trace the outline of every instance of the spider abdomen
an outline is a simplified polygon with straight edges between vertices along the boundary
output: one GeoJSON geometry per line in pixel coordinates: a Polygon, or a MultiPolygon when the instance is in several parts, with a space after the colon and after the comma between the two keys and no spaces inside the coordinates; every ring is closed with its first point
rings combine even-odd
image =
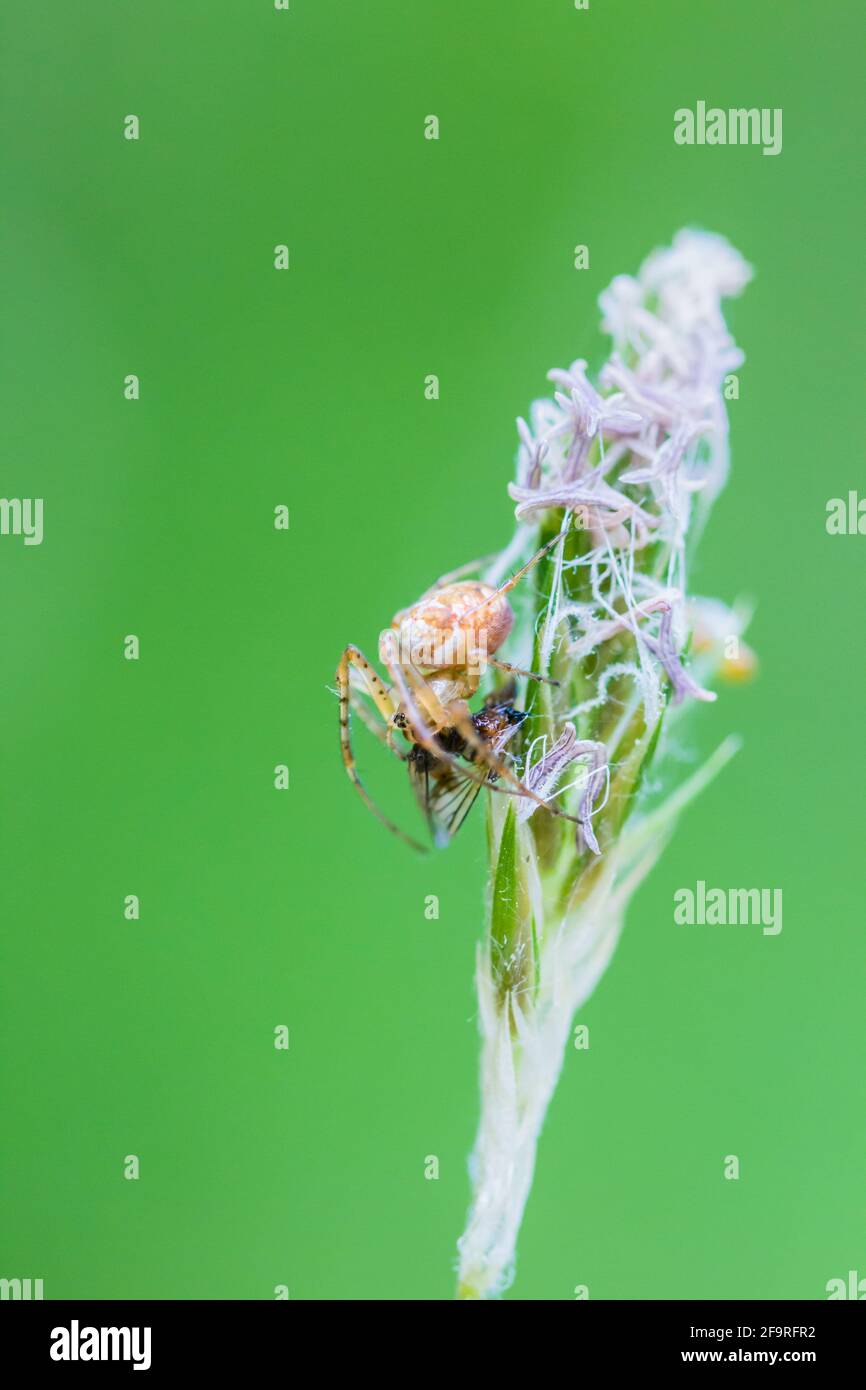
{"type": "Polygon", "coordinates": [[[392,630],[399,645],[398,660],[427,671],[457,670],[476,667],[501,646],[509,634],[513,621],[513,613],[506,597],[489,586],[476,580],[449,584],[427,595],[409,608],[397,614],[392,624],[392,630]]]}

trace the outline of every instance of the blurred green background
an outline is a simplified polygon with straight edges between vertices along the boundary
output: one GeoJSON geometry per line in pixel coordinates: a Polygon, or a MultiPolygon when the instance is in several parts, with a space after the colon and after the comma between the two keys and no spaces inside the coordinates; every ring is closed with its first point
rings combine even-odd
{"type": "MultiPolygon", "coordinates": [[[[14,3],[3,16],[3,496],[45,498],[43,546],[0,537],[3,1130],[1,1276],[44,1278],[46,1297],[269,1298],[280,1283],[297,1299],[446,1299],[469,1192],[465,1165],[477,1113],[473,959],[483,913],[483,817],[477,809],[449,852],[416,858],[369,817],[345,780],[338,750],[333,668],[347,640],[374,654],[379,630],[440,573],[507,540],[516,415],[546,389],[547,368],[602,354],[596,295],[686,223],[724,232],[758,269],[731,322],[748,355],[732,417],[733,471],[692,574],[697,592],[755,598],[760,679],[696,713],[690,761],[740,730],[745,749],[691,812],[635,903],[613,965],[586,1009],[591,1050],[569,1054],[544,1135],[511,1298],[569,1299],[585,1283],[592,1298],[823,1297],[827,1279],[866,1269],[866,1113],[863,1062],[863,538],[826,535],[825,502],[863,484],[853,307],[862,264],[857,185],[860,7],[851,3],[687,3],[460,0],[293,0],[287,13],[265,0],[92,0],[85,6],[14,3]],[[782,887],[785,929],[674,927],[672,893],[700,877],[710,885],[782,887]],[[675,147],[673,110],[696,103],[784,108],[784,149],[675,147]],[[590,246],[590,270],[573,270],[574,244],[590,246]],[[140,895],[141,921],[124,920],[125,895],[140,895]],[[290,246],[290,271],[273,269],[275,244],[290,246]],[[275,764],[289,765],[290,791],[273,789],[275,764]],[[140,375],[141,400],[123,398],[126,374],[140,375]],[[426,374],[440,375],[441,399],[424,400],[426,374]],[[729,1153],[740,1156],[740,1182],[721,1176],[729,1153]],[[140,1180],[123,1179],[125,1155],[140,1156],[140,1180]],[[139,115],[140,141],[122,138],[126,115],[139,115]],[[288,533],[272,527],[279,503],[292,509],[288,533]],[[138,663],[122,658],[128,633],[142,642],[138,663]],[[422,137],[428,113],[442,122],[437,144],[422,137]],[[424,919],[426,895],[440,896],[440,920],[424,919]],[[291,1029],[288,1053],[272,1046],[278,1024],[291,1029]],[[439,1157],[440,1180],[424,1180],[425,1156],[439,1157]]],[[[361,767],[394,813],[412,818],[403,772],[360,730],[361,767]]]]}

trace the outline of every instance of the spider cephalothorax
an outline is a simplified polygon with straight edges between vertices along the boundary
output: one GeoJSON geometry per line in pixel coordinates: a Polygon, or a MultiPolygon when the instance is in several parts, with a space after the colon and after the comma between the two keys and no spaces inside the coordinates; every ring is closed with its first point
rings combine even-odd
{"type": "Polygon", "coordinates": [[[457,581],[453,575],[444,577],[409,608],[400,611],[380,638],[379,655],[391,681],[387,686],[360,650],[352,644],[344,650],[336,674],[340,705],[341,745],[347,773],[368,806],[396,835],[421,848],[378,809],[359,779],[351,747],[349,721],[351,706],[394,754],[409,765],[410,778],[438,844],[453,836],[481,787],[531,799],[556,815],[565,815],[522,782],[501,754],[526,715],[512,707],[505,691],[492,694],[482,710],[473,715],[468,705],[487,667],[536,680],[545,679],[494,656],[505,641],[514,621],[507,594],[562,536],[562,532],[539,551],[512,577],[496,589],[477,580],[457,581]],[[367,694],[384,723],[380,726],[356,693],[367,694]],[[399,734],[412,746],[402,750],[394,740],[399,734]]]}

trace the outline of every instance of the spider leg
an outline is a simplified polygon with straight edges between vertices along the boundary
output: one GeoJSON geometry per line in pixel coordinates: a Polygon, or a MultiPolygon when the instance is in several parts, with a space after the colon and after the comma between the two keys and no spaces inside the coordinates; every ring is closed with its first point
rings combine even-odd
{"type": "Polygon", "coordinates": [[[400,694],[402,704],[407,714],[413,738],[438,760],[448,764],[468,780],[476,782],[492,790],[512,795],[518,794],[512,788],[490,784],[488,776],[480,774],[442,747],[436,740],[438,730],[453,726],[455,722],[453,715],[438,699],[422,676],[413,669],[382,656],[390,677],[400,694]],[[423,714],[416,697],[420,691],[423,695],[424,704],[430,708],[423,714]],[[435,729],[427,722],[431,717],[436,721],[435,729]],[[412,673],[411,682],[409,676],[410,669],[412,673]]]}
{"type": "Polygon", "coordinates": [[[524,669],[513,664],[489,656],[486,663],[502,671],[554,686],[560,686],[560,681],[524,669]]]}
{"type": "Polygon", "coordinates": [[[453,708],[447,709],[443,706],[422,676],[410,666],[401,666],[388,660],[386,664],[390,676],[399,690],[410,717],[413,734],[422,745],[442,760],[450,763],[471,780],[479,781],[490,790],[528,798],[553,814],[579,825],[581,820],[552,805],[527,787],[478,735],[470,717],[453,708]],[[420,711],[415,696],[422,692],[424,701],[434,712],[440,728],[456,727],[466,742],[489,770],[485,777],[480,777],[471,769],[440,747],[420,711]],[[493,772],[508,786],[490,782],[489,773],[493,772]]]}
{"type": "MultiPolygon", "coordinates": [[[[371,685],[360,667],[356,665],[349,666],[350,687],[350,710],[358,716],[373,735],[396,757],[405,762],[410,755],[395,744],[394,737],[396,728],[393,718],[387,715],[383,705],[378,711],[386,722],[384,726],[378,722],[366,701],[360,698],[359,692],[373,699],[371,685]]],[[[393,708],[393,698],[388,690],[389,697],[393,708]]],[[[371,669],[371,675],[375,675],[375,671],[371,669]]]]}
{"type": "Polygon", "coordinates": [[[426,852],[426,848],[404,832],[390,820],[372,799],[360,780],[351,746],[349,723],[351,684],[350,672],[353,668],[361,672],[374,703],[385,721],[389,723],[395,711],[393,698],[371,665],[357,647],[349,644],[342,654],[336,672],[336,680],[339,697],[341,751],[347,774],[367,807],[390,831],[419,852],[426,852]]]}
{"type": "Polygon", "coordinates": [[[501,584],[492,594],[464,615],[464,620],[490,604],[499,596],[505,595],[517,585],[520,581],[553,547],[563,540],[568,530],[570,514],[567,514],[566,522],[560,532],[542,547],[512,576],[501,584]]]}
{"type": "Polygon", "coordinates": [[[393,740],[393,725],[390,723],[386,726],[377,721],[367,704],[359,698],[354,686],[350,691],[350,710],[358,716],[372,734],[397,757],[403,762],[407,759],[408,753],[397,747],[393,740]]]}

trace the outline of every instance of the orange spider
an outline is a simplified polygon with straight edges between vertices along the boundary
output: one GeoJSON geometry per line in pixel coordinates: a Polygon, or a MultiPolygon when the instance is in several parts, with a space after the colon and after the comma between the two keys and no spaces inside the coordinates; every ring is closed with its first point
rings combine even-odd
{"type": "Polygon", "coordinates": [[[454,574],[444,576],[410,608],[400,611],[380,638],[380,658],[391,681],[387,686],[361,651],[352,644],[344,649],[337,669],[342,757],[349,777],[370,810],[394,833],[418,850],[424,848],[393,823],[369,796],[358,775],[350,739],[350,706],[394,754],[408,764],[410,779],[437,845],[447,843],[463,822],[481,787],[530,799],[554,814],[580,823],[530,789],[499,755],[527,715],[511,706],[509,689],[489,696],[482,710],[472,715],[468,702],[476,693],[486,664],[516,676],[558,684],[494,657],[512,629],[513,613],[506,595],[565,534],[564,530],[540,549],[518,572],[496,589],[477,580],[457,581],[454,574]],[[367,708],[353,697],[352,674],[372,700],[385,726],[380,726],[367,708]],[[407,752],[399,749],[393,739],[399,731],[411,746],[407,752]]]}

